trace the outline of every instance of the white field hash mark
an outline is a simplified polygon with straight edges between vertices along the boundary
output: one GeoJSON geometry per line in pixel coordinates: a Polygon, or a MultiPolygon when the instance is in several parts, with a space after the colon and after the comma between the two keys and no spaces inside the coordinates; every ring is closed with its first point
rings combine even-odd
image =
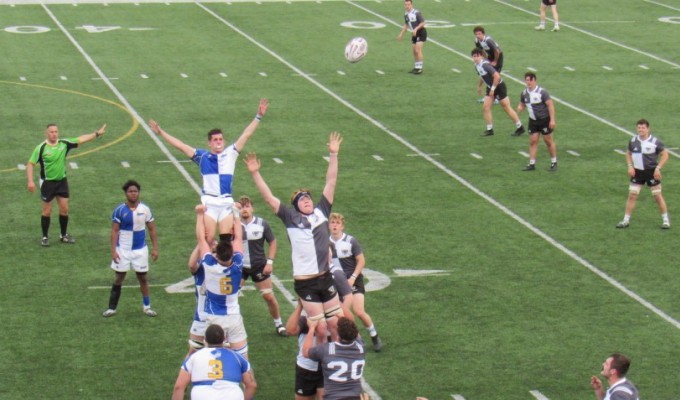
{"type": "Polygon", "coordinates": [[[550,400],[549,398],[545,396],[540,392],[536,390],[531,390],[530,393],[533,396],[538,400],[550,400]]]}

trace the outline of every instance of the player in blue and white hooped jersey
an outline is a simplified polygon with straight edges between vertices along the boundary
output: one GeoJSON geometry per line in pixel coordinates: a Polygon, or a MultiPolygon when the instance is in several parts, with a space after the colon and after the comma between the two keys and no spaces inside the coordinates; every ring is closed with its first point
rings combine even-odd
{"type": "Polygon", "coordinates": [[[242,276],[243,260],[242,244],[241,240],[242,234],[240,221],[237,217],[234,221],[234,241],[219,241],[213,252],[205,238],[205,206],[199,204],[196,208],[197,217],[196,221],[196,233],[199,250],[201,257],[200,265],[204,268],[205,278],[203,284],[205,288],[205,302],[204,311],[207,324],[219,324],[224,330],[232,349],[247,358],[248,347],[247,336],[239,306],[238,300],[242,276]]]}
{"type": "Polygon", "coordinates": [[[225,336],[224,330],[218,324],[212,324],[206,328],[205,337],[206,347],[192,354],[183,361],[174,386],[172,400],[183,400],[187,385],[192,384],[191,400],[253,400],[257,387],[252,368],[249,362],[238,353],[223,347],[225,336]],[[244,390],[240,389],[243,383],[244,390]]]}
{"type": "Polygon", "coordinates": [[[188,343],[189,345],[189,350],[187,357],[192,353],[204,347],[204,340],[205,330],[207,326],[205,314],[204,310],[205,306],[205,288],[204,284],[205,276],[205,271],[200,262],[200,249],[197,244],[190,256],[187,264],[194,280],[196,301],[196,307],[191,326],[190,326],[188,343]]]}
{"type": "Polygon", "coordinates": [[[182,152],[198,165],[203,179],[201,202],[206,206],[206,217],[205,222],[208,233],[207,240],[210,244],[215,237],[215,231],[218,227],[221,240],[230,240],[233,223],[232,207],[234,203],[232,196],[232,189],[235,163],[241,151],[249,139],[255,132],[268,107],[267,99],[261,99],[256,116],[233,144],[226,146],[223,134],[220,129],[214,129],[208,132],[208,149],[198,149],[188,145],[164,131],[155,120],[149,120],[149,127],[171,145],[182,152]]]}
{"type": "Polygon", "coordinates": [[[127,273],[131,268],[135,271],[143,298],[143,312],[152,318],[157,315],[155,311],[151,309],[147,276],[149,268],[149,253],[146,241],[146,230],[148,229],[152,244],[151,258],[155,261],[158,257],[158,242],[154,218],[150,208],[140,201],[140,196],[141,187],[139,183],[133,180],[128,180],[122,188],[126,196],[126,201],[115,208],[112,215],[112,224],[110,240],[112,261],[111,266],[115,273],[115,279],[111,289],[108,309],[103,312],[104,317],[115,316],[121,292],[122,285],[127,273]]]}
{"type": "Polygon", "coordinates": [[[328,218],[331,212],[338,173],[338,154],[343,137],[338,132],[331,132],[328,144],[329,158],[325,184],[321,197],[315,206],[310,192],[305,189],[296,190],[291,198],[292,207],[286,207],[272,192],[259,171],[261,165],[255,153],[250,153],[244,160],[263,199],[283,222],[291,243],[294,287],[310,320],[319,322],[318,336],[320,343],[326,340],[326,322],[332,335],[336,336],[335,326],[338,317],[343,315],[339,298],[330,273],[330,241],[328,231],[328,218]]]}

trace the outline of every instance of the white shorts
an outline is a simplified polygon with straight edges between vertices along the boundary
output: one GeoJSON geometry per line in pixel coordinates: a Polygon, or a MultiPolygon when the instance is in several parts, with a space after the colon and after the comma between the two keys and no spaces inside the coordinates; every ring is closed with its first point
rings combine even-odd
{"type": "Polygon", "coordinates": [[[243,321],[242,315],[238,314],[230,315],[222,315],[206,314],[206,325],[217,324],[223,327],[225,334],[225,341],[232,343],[237,343],[246,340],[247,336],[243,321]]]}
{"type": "Polygon", "coordinates": [[[204,320],[199,320],[201,321],[194,320],[190,328],[190,334],[195,336],[204,337],[205,335],[205,331],[208,325],[206,321],[204,320]]]}
{"type": "Polygon", "coordinates": [[[149,271],[148,250],[148,246],[146,246],[141,249],[133,250],[123,250],[118,247],[117,250],[119,257],[119,262],[117,263],[112,260],[111,269],[117,272],[128,272],[131,268],[136,272],[141,273],[145,273],[149,271]]]}
{"type": "Polygon", "coordinates": [[[211,385],[193,385],[191,391],[191,400],[216,400],[221,399],[244,400],[244,394],[238,384],[226,381],[216,381],[211,385]]]}
{"type": "Polygon", "coordinates": [[[215,221],[219,222],[227,217],[232,214],[232,209],[234,202],[232,197],[215,197],[207,195],[203,195],[201,198],[201,202],[206,208],[205,214],[215,221]]]}

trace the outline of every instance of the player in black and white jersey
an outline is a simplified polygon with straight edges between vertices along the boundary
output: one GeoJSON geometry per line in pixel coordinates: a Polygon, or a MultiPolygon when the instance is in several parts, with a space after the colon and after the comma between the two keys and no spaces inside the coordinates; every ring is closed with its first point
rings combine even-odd
{"type": "Polygon", "coordinates": [[[483,26],[475,26],[473,30],[475,37],[475,47],[484,51],[489,62],[495,69],[498,73],[502,73],[503,63],[503,52],[498,43],[490,36],[486,34],[483,26]]]}
{"type": "Polygon", "coordinates": [[[536,75],[532,72],[527,72],[524,76],[526,87],[520,94],[520,101],[517,108],[518,115],[526,108],[529,114],[528,129],[529,127],[529,153],[530,157],[529,164],[522,170],[527,171],[534,171],[535,167],[538,143],[541,134],[546,145],[551,158],[551,163],[549,171],[553,172],[557,171],[557,156],[556,145],[553,139],[553,132],[556,125],[554,104],[548,91],[538,85],[536,75]]]}
{"type": "Polygon", "coordinates": [[[639,400],[639,392],[632,382],[628,381],[626,377],[628,371],[631,363],[629,358],[622,354],[618,353],[614,353],[605,360],[602,367],[601,375],[606,378],[609,384],[609,389],[605,392],[601,380],[596,376],[591,376],[591,385],[598,400],[639,400]]]}
{"type": "Polygon", "coordinates": [[[328,141],[329,159],[325,185],[319,200],[315,205],[310,191],[306,189],[296,190],[291,197],[292,207],[287,207],[275,196],[260,174],[260,163],[255,153],[250,153],[244,161],[252,175],[254,181],[264,200],[281,220],[284,224],[291,244],[294,288],[310,321],[321,322],[317,333],[321,344],[326,338],[326,322],[334,338],[336,332],[334,328],[338,317],[342,315],[339,297],[330,272],[330,244],[328,222],[333,202],[338,172],[338,152],[343,138],[338,132],[332,132],[328,141]]]}
{"type": "Polygon", "coordinates": [[[321,362],[324,378],[324,400],[362,400],[362,394],[361,379],[366,361],[363,343],[358,338],[358,329],[355,323],[346,317],[341,317],[338,321],[338,340],[319,345],[313,346],[313,337],[317,325],[316,321],[308,321],[309,327],[309,333],[304,340],[302,353],[305,357],[321,362]]]}
{"type": "Polygon", "coordinates": [[[482,49],[474,48],[471,52],[476,71],[480,78],[478,84],[478,94],[482,95],[482,87],[485,83],[487,87],[483,107],[483,114],[486,124],[486,129],[481,136],[489,136],[494,135],[493,126],[493,118],[491,109],[494,99],[498,100],[503,109],[515,124],[516,129],[512,135],[518,136],[524,133],[525,129],[515,111],[512,107],[509,99],[507,95],[507,88],[500,75],[488,61],[484,59],[484,53],[482,49]]]}
{"type": "Polygon", "coordinates": [[[627,228],[638,197],[644,184],[649,186],[661,213],[662,219],[661,229],[670,229],[670,222],[665,200],[662,194],[661,179],[661,170],[669,159],[669,155],[662,141],[650,133],[649,122],[645,119],[640,119],[636,125],[638,134],[629,141],[626,157],[630,179],[629,191],[623,220],[616,225],[617,228],[627,228]]]}
{"type": "Polygon", "coordinates": [[[539,31],[545,31],[546,17],[546,8],[550,7],[552,13],[554,24],[554,28],[550,31],[555,32],[559,31],[559,16],[557,10],[557,0],[541,0],[540,11],[540,20],[539,25],[534,28],[539,31]]]}
{"type": "MultiPolygon", "coordinates": [[[[303,344],[305,339],[309,332],[306,315],[303,315],[302,303],[298,299],[296,307],[289,317],[286,323],[286,329],[289,335],[298,336],[298,353],[296,359],[295,386],[295,400],[322,400],[324,391],[324,381],[321,366],[318,361],[312,360],[303,355],[303,344]]],[[[315,338],[312,342],[312,346],[316,345],[315,338]]]]}
{"type": "Polygon", "coordinates": [[[244,281],[250,277],[266,302],[271,316],[272,316],[277,334],[281,336],[287,336],[286,331],[281,318],[279,305],[274,294],[272,282],[270,278],[272,273],[277,250],[277,242],[273,232],[268,222],[262,218],[253,214],[254,210],[252,200],[247,196],[239,197],[241,223],[243,230],[244,259],[243,276],[244,281]],[[269,246],[265,255],[265,242],[269,246]]]}
{"type": "Polygon", "coordinates": [[[423,69],[423,48],[424,44],[427,40],[427,31],[425,27],[426,22],[420,11],[414,8],[413,9],[412,0],[405,0],[404,4],[405,8],[404,19],[405,22],[396,39],[401,41],[406,31],[410,29],[412,34],[411,38],[414,61],[414,67],[410,72],[414,74],[421,74],[423,69]]]}
{"type": "Polygon", "coordinates": [[[329,220],[330,229],[331,235],[330,240],[334,247],[343,271],[352,288],[352,292],[350,308],[354,313],[362,322],[369,332],[372,340],[374,351],[379,352],[382,348],[382,342],[378,334],[371,317],[365,310],[365,294],[364,277],[362,273],[366,262],[362,247],[356,238],[344,232],[345,226],[345,219],[343,215],[338,213],[332,213],[329,220]]]}

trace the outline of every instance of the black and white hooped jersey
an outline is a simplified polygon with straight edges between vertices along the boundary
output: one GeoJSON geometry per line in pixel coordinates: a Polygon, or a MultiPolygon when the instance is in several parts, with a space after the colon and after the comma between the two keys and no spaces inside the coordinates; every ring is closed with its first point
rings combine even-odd
{"type": "Polygon", "coordinates": [[[357,239],[350,235],[343,233],[343,235],[339,240],[333,240],[332,236],[330,239],[335,248],[336,253],[343,270],[347,274],[353,274],[357,264],[356,256],[362,254],[362,249],[357,239]]]}
{"type": "Polygon", "coordinates": [[[475,38],[475,46],[478,48],[483,49],[486,54],[489,61],[495,61],[495,52],[496,48],[501,54],[502,50],[496,41],[491,37],[487,35],[481,40],[475,38]]]}
{"type": "MultiPolygon", "coordinates": [[[[478,74],[487,86],[490,87],[493,85],[493,76],[497,71],[487,60],[483,60],[480,64],[475,64],[475,68],[478,74]]],[[[502,77],[498,83],[503,83],[502,77]]]]}
{"type": "Polygon", "coordinates": [[[663,142],[659,139],[652,135],[650,135],[646,140],[642,140],[638,134],[629,141],[628,150],[631,154],[634,168],[639,170],[654,169],[658,164],[658,156],[665,148],[663,142]]]}
{"type": "Polygon", "coordinates": [[[413,8],[409,11],[405,12],[404,17],[405,22],[411,29],[412,30],[425,20],[424,19],[421,13],[417,9],[413,8]]]}
{"type": "Polygon", "coordinates": [[[285,225],[292,249],[293,275],[312,275],[321,273],[329,270],[330,248],[328,217],[331,212],[332,205],[323,194],[311,214],[307,215],[301,213],[296,210],[281,203],[277,215],[285,225]]]}
{"type": "Polygon", "coordinates": [[[275,238],[272,230],[268,222],[259,216],[254,216],[250,223],[246,223],[242,220],[242,224],[244,251],[244,268],[259,267],[265,265],[267,260],[264,244],[272,242],[275,238]]]}
{"type": "Polygon", "coordinates": [[[521,92],[520,101],[525,104],[530,118],[533,120],[545,119],[550,117],[548,107],[546,102],[551,99],[549,92],[537,85],[533,90],[525,89],[521,92]]]}

